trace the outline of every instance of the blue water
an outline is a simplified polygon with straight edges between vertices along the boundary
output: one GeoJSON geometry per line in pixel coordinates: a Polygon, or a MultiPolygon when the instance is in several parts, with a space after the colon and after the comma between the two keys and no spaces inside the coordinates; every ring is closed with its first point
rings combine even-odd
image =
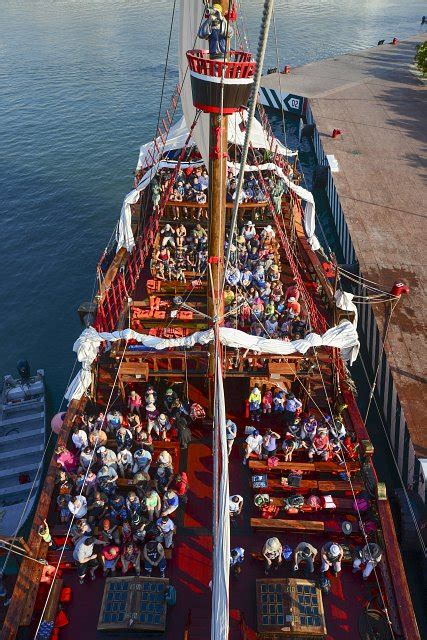
{"type": "MultiPolygon", "coordinates": [[[[97,260],[108,241],[119,214],[122,197],[130,188],[139,145],[152,137],[156,120],[172,4],[171,0],[114,1],[66,0],[0,0],[0,231],[2,258],[0,333],[3,337],[0,346],[1,375],[13,370],[19,357],[28,357],[33,368],[44,367],[54,404],[57,408],[74,361],[71,347],[80,330],[76,310],[81,302],[91,297],[97,260]]],[[[418,1],[355,0],[279,0],[275,3],[280,67],[286,63],[294,65],[373,45],[381,38],[403,37],[417,33],[426,3],[418,1]]],[[[261,0],[242,1],[250,45],[256,49],[261,0]]],[[[176,81],[175,32],[167,88],[169,94],[176,81]]],[[[276,66],[275,42],[271,37],[266,66],[276,66]]]]}

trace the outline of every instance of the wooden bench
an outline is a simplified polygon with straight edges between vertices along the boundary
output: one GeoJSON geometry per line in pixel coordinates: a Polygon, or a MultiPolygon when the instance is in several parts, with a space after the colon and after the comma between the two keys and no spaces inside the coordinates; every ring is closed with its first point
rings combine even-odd
{"type": "MultiPolygon", "coordinates": [[[[154,451],[154,455],[159,452],[165,450],[169,452],[172,456],[178,452],[179,447],[179,443],[176,441],[167,441],[153,440],[152,444],[154,451]]],[[[116,440],[112,438],[108,438],[106,448],[110,448],[116,451],[117,445],[116,440]]]]}
{"type": "MultiPolygon", "coordinates": [[[[251,518],[250,522],[251,526],[254,530],[291,530],[294,532],[315,533],[327,533],[331,535],[338,535],[342,537],[341,521],[327,521],[327,522],[311,520],[277,519],[251,518]]],[[[353,528],[353,533],[349,535],[359,535],[360,531],[357,522],[352,522],[353,528]]]]}
{"type": "MultiPolygon", "coordinates": [[[[329,462],[315,461],[317,462],[300,462],[296,461],[290,462],[279,461],[276,467],[269,467],[266,461],[259,460],[249,460],[249,469],[255,469],[260,472],[280,471],[297,469],[302,471],[324,473],[340,473],[346,471],[346,468],[333,461],[329,462]]],[[[347,468],[350,473],[354,473],[360,470],[360,464],[353,462],[347,462],[347,468]]]]}
{"type": "MultiPolygon", "coordinates": [[[[320,510],[323,513],[354,513],[353,506],[353,498],[336,497],[336,495],[333,499],[337,509],[331,510],[324,509],[320,510]]],[[[271,504],[280,508],[284,506],[283,498],[275,497],[271,497],[271,504]]],[[[316,512],[310,505],[304,504],[300,511],[303,513],[309,513],[316,512]]]]}
{"type": "Polygon", "coordinates": [[[46,606],[41,622],[50,622],[55,621],[57,614],[59,605],[60,597],[63,585],[63,580],[56,578],[50,591],[46,606]]]}
{"type": "MultiPolygon", "coordinates": [[[[292,491],[295,493],[306,493],[310,491],[317,490],[323,493],[330,494],[337,492],[351,492],[351,486],[349,482],[341,480],[322,481],[306,479],[302,479],[299,487],[294,487],[282,484],[280,478],[276,477],[268,477],[268,484],[266,488],[253,488],[254,493],[261,493],[284,492],[292,491]]],[[[359,480],[353,480],[352,482],[353,490],[357,493],[365,489],[363,482],[359,480]]]]}
{"type": "Polygon", "coordinates": [[[267,530],[284,530],[301,531],[313,533],[321,533],[325,531],[325,523],[321,521],[317,521],[286,519],[275,519],[255,518],[251,518],[250,522],[252,529],[267,530]]]}

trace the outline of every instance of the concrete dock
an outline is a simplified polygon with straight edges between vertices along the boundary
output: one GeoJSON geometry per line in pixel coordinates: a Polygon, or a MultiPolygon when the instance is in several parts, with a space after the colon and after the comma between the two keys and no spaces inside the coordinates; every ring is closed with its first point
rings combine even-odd
{"type": "MultiPolygon", "coordinates": [[[[416,44],[423,42],[427,36],[422,35],[399,42],[396,46],[389,44],[292,69],[290,74],[272,74],[263,77],[262,87],[286,94],[308,98],[308,109],[316,126],[315,135],[325,164],[325,155],[333,154],[338,162],[339,171],[328,175],[348,229],[353,254],[359,262],[362,275],[389,292],[395,280],[402,280],[410,286],[410,294],[402,297],[393,314],[385,346],[386,364],[379,357],[380,348],[365,314],[361,313],[374,370],[379,365],[378,385],[394,448],[404,479],[425,498],[427,469],[427,412],[425,399],[427,350],[425,335],[426,299],[425,281],[426,269],[427,155],[427,105],[426,84],[416,75],[412,66],[416,44]],[[342,135],[334,139],[331,134],[334,129],[341,129],[342,135]]],[[[372,309],[381,337],[384,331],[385,305],[373,305],[372,309]]],[[[337,204],[329,197],[332,207],[337,204]]]]}

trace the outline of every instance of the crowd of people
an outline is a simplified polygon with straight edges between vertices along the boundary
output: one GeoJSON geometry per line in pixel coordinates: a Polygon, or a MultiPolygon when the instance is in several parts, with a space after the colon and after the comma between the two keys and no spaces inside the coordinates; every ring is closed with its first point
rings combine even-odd
{"type": "MultiPolygon", "coordinates": [[[[166,550],[172,548],[176,527],[174,514],[181,504],[186,502],[189,487],[186,473],[176,469],[176,460],[167,448],[154,449],[154,441],[167,442],[174,436],[184,450],[192,439],[189,426],[195,411],[170,387],[160,400],[154,386],[148,385],[143,397],[134,391],[129,394],[126,414],[116,410],[96,415],[83,414],[76,417],[70,447],[59,447],[56,452],[58,470],[56,482],[58,491],[57,506],[61,523],[71,527],[69,539],[73,546],[73,554],[81,584],[88,574],[94,580],[96,568],[101,567],[104,575],[114,574],[118,567],[123,575],[132,570],[138,575],[143,571],[149,576],[157,568],[161,577],[166,574],[166,550]]],[[[45,521],[38,532],[51,547],[56,548],[45,521]]]]}
{"type": "Polygon", "coordinates": [[[293,454],[298,451],[306,451],[308,459],[334,460],[343,465],[344,457],[354,460],[357,456],[357,443],[354,435],[348,433],[344,423],[339,413],[333,417],[328,415],[318,418],[311,412],[302,412],[302,402],[291,392],[287,392],[277,387],[267,388],[262,392],[258,385],[254,385],[248,399],[248,408],[252,422],[260,422],[262,416],[275,416],[277,426],[282,430],[280,434],[268,428],[263,436],[256,427],[248,427],[249,432],[246,439],[245,450],[243,461],[245,465],[251,455],[255,454],[261,459],[267,459],[275,456],[280,448],[283,453],[285,461],[292,462],[293,454]]]}

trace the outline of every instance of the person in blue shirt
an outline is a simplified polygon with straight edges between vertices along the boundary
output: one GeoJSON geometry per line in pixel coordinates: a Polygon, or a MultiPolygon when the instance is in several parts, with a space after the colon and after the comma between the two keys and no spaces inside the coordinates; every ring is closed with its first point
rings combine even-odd
{"type": "Polygon", "coordinates": [[[286,397],[284,417],[288,425],[294,422],[295,417],[297,410],[302,407],[302,403],[297,399],[293,393],[287,393],[286,397]]]}
{"type": "Polygon", "coordinates": [[[230,455],[234,441],[236,437],[237,433],[237,426],[234,422],[229,419],[227,419],[226,424],[226,433],[227,445],[228,455],[230,455]]]}
{"type": "Polygon", "coordinates": [[[230,552],[230,567],[235,577],[239,575],[241,571],[241,566],[244,561],[244,556],[245,550],[241,547],[234,547],[230,552]]]}

